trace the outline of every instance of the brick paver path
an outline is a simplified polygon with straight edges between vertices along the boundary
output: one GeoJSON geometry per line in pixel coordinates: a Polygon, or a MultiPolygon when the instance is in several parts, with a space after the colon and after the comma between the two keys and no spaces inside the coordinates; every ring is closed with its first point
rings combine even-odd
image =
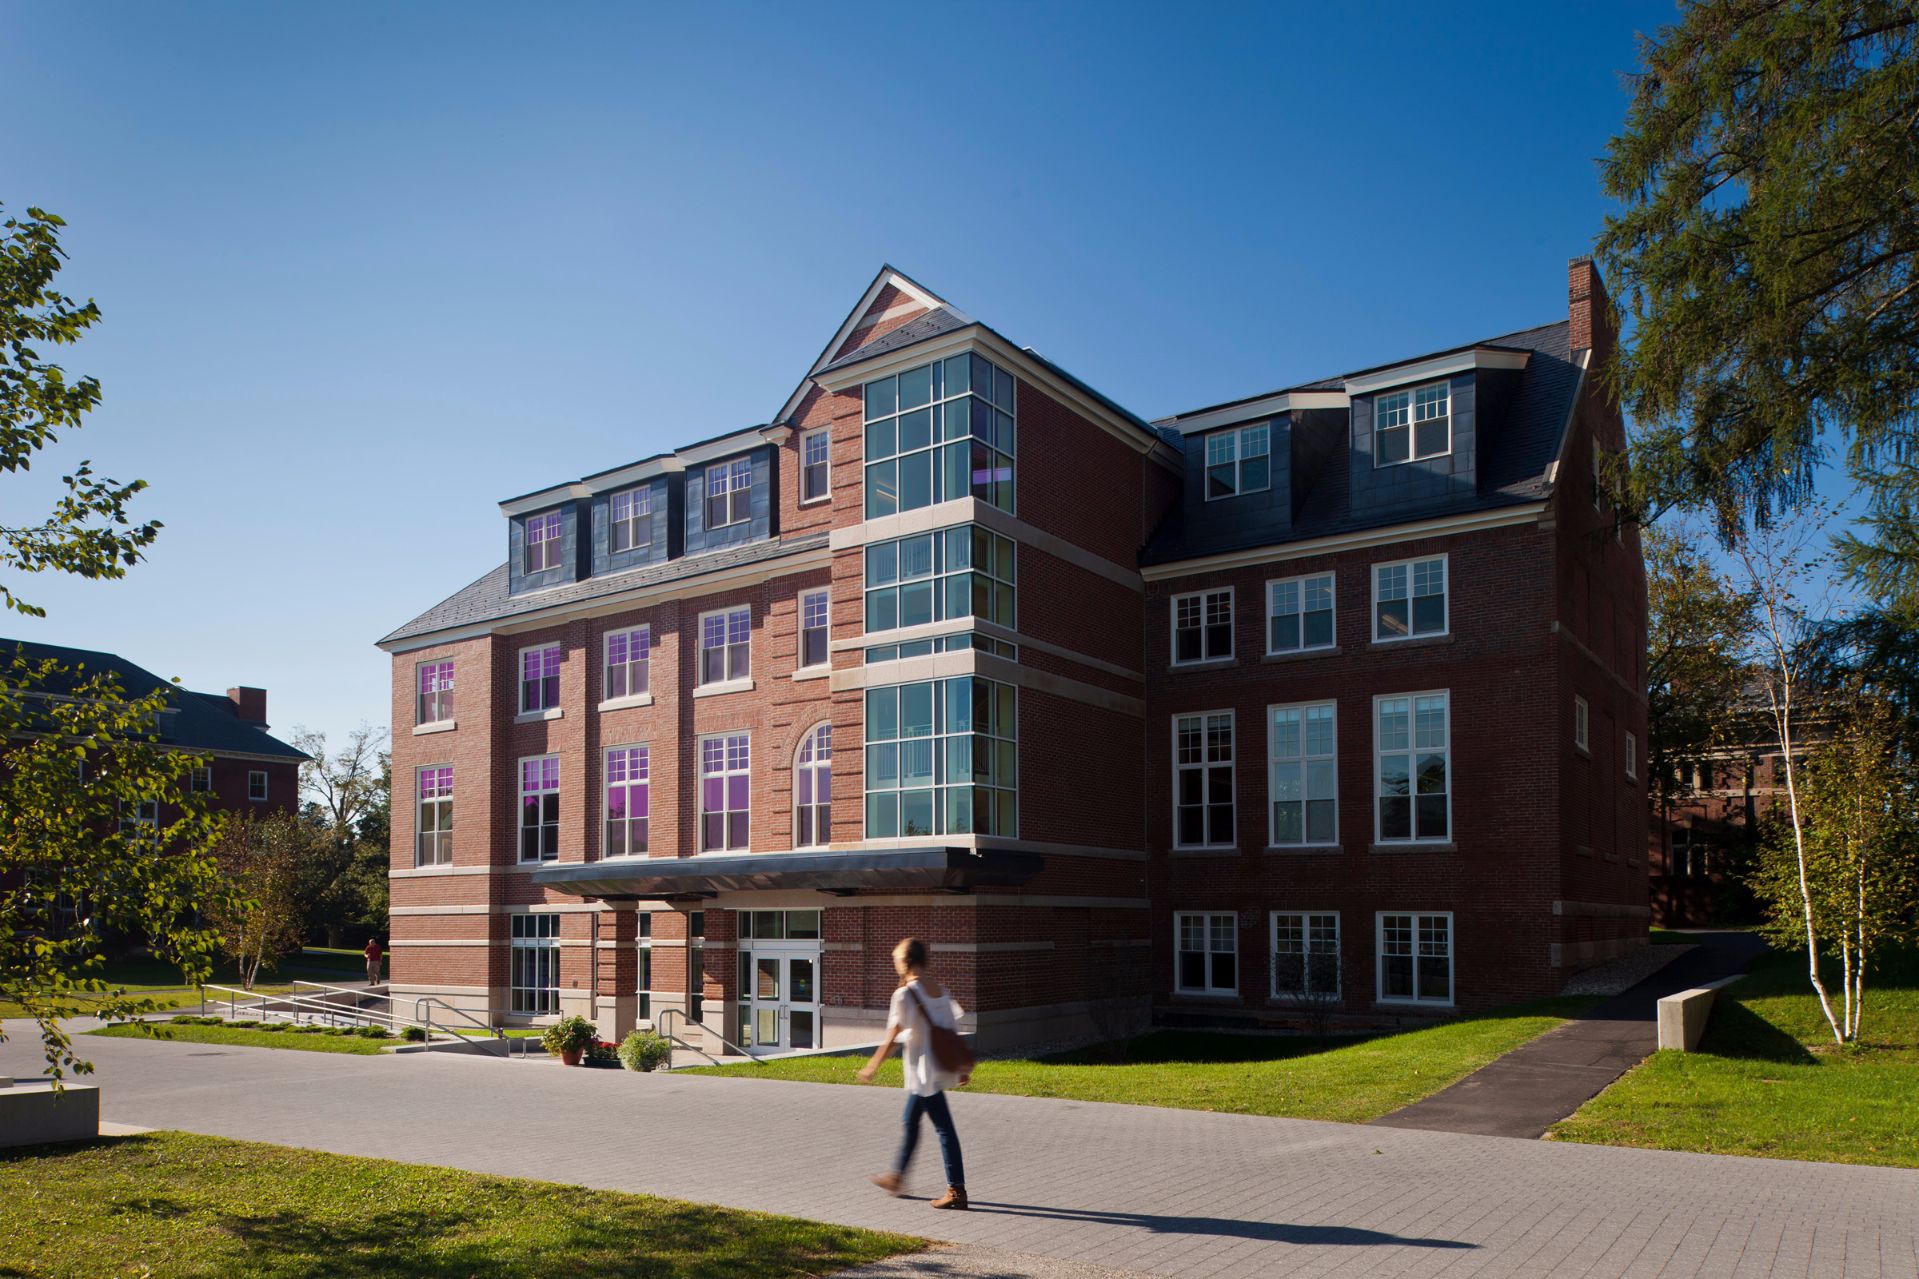
{"type": "MultiPolygon", "coordinates": [[[[1919,1172],[1683,1154],[1006,1096],[962,1095],[955,1099],[976,1209],[970,1214],[932,1213],[921,1200],[887,1200],[865,1182],[892,1149],[900,1091],[715,1077],[647,1076],[456,1056],[368,1057],[90,1038],[105,1119],[691,1199],[924,1234],[991,1250],[1134,1272],[1202,1276],[1898,1276],[1919,1275],[1919,1172]]],[[[37,1074],[36,1046],[18,1037],[0,1048],[0,1074],[37,1074]]],[[[919,1190],[936,1190],[937,1149],[929,1135],[918,1158],[919,1190]]]]}

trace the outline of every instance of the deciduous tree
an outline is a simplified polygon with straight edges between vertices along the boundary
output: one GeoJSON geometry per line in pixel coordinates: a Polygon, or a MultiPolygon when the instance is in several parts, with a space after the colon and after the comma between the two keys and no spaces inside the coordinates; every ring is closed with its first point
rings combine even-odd
{"type": "Polygon", "coordinates": [[[1647,563],[1649,619],[1648,644],[1649,783],[1655,802],[1664,808],[1691,792],[1695,766],[1738,738],[1749,673],[1746,662],[1755,634],[1754,599],[1720,572],[1700,546],[1704,540],[1689,521],[1669,519],[1645,531],[1642,543],[1647,563]]]}
{"type": "Polygon", "coordinates": [[[220,873],[229,891],[207,912],[224,952],[236,962],[243,988],[252,990],[262,969],[271,969],[281,957],[299,950],[302,942],[301,883],[316,835],[295,816],[276,814],[259,820],[248,816],[228,822],[214,850],[220,873]]]}

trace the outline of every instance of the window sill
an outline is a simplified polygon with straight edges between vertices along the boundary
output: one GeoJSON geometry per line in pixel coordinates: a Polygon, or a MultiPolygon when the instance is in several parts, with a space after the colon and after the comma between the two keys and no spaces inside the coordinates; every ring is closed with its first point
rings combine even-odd
{"type": "Polygon", "coordinates": [[[421,736],[456,730],[456,720],[447,720],[417,725],[412,731],[413,736],[421,736]]]}
{"type": "Polygon", "coordinates": [[[655,700],[650,692],[646,692],[604,700],[597,705],[597,710],[603,712],[632,708],[644,707],[653,705],[655,700]]]}
{"type": "Polygon", "coordinates": [[[1237,664],[1236,655],[1185,662],[1174,662],[1169,665],[1170,671],[1197,671],[1229,667],[1237,664]]]}
{"type": "Polygon", "coordinates": [[[1374,1001],[1374,1007],[1394,1010],[1429,1009],[1439,1012],[1450,1012],[1456,1008],[1453,1000],[1442,1001],[1407,999],[1389,999],[1381,998],[1374,1001]]]}
{"type": "Polygon", "coordinates": [[[692,693],[693,698],[713,697],[732,693],[750,691],[756,686],[751,678],[744,678],[703,685],[695,688],[692,693]]]}
{"type": "Polygon", "coordinates": [[[1177,857],[1226,857],[1237,856],[1241,849],[1236,845],[1211,845],[1205,846],[1184,847],[1176,846],[1169,850],[1171,855],[1177,857]]]}
{"type": "Polygon", "coordinates": [[[807,681],[828,678],[832,672],[831,665],[820,665],[797,670],[789,677],[795,681],[807,681]]]}
{"type": "Polygon", "coordinates": [[[1431,635],[1421,635],[1390,639],[1373,639],[1368,647],[1372,649],[1410,647],[1415,648],[1449,644],[1454,642],[1455,636],[1450,632],[1431,635]]]}
{"type": "Polygon", "coordinates": [[[1589,747],[1575,742],[1574,747],[1575,753],[1589,760],[1591,759],[1591,753],[1589,747]]]}
{"type": "Polygon", "coordinates": [[[1262,663],[1273,664],[1293,662],[1315,658],[1337,656],[1343,651],[1337,644],[1313,648],[1265,654],[1261,659],[1262,663]]]}
{"type": "Polygon", "coordinates": [[[1286,845],[1268,845],[1264,851],[1269,854],[1310,856],[1315,855],[1337,855],[1345,852],[1342,844],[1328,844],[1286,845]]]}
{"type": "Polygon", "coordinates": [[[1375,842],[1370,847],[1371,853],[1454,853],[1458,851],[1456,843],[1448,841],[1398,841],[1394,842],[1375,842]]]}
{"type": "Polygon", "coordinates": [[[803,508],[831,503],[831,497],[830,493],[817,497],[800,499],[797,505],[803,508]]]}
{"type": "Polygon", "coordinates": [[[514,717],[514,723],[519,724],[549,721],[563,718],[564,712],[562,707],[551,707],[546,709],[522,712],[514,717]]]}
{"type": "Polygon", "coordinates": [[[1241,995],[1236,991],[1210,991],[1184,990],[1175,988],[1173,998],[1181,1000],[1200,1000],[1218,1002],[1241,1002],[1241,995]]]}

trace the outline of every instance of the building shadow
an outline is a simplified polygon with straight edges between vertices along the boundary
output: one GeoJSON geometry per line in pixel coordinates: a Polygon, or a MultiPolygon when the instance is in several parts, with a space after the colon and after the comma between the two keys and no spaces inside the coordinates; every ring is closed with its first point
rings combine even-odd
{"type": "Polygon", "coordinates": [[[1478,1248],[1477,1244],[1457,1240],[1411,1237],[1352,1227],[1263,1222],[1200,1216],[1181,1216],[1059,1208],[973,1200],[970,1211],[1069,1222],[1125,1226],[1162,1234],[1187,1234],[1306,1246],[1398,1246],[1458,1250],[1478,1248]]]}

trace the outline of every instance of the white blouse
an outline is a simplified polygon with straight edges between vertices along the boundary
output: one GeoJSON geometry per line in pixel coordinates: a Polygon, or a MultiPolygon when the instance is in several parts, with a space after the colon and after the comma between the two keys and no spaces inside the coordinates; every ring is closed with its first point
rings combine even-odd
{"type": "MultiPolygon", "coordinates": [[[[958,1084],[958,1075],[941,1068],[932,1056],[930,1036],[915,1029],[924,1024],[919,1005],[908,992],[908,986],[900,986],[893,994],[889,1008],[888,1029],[901,1028],[904,1086],[909,1093],[925,1097],[958,1084]]],[[[929,995],[917,981],[912,983],[934,1024],[954,1030],[965,1012],[948,990],[936,997],[929,995]]]]}

